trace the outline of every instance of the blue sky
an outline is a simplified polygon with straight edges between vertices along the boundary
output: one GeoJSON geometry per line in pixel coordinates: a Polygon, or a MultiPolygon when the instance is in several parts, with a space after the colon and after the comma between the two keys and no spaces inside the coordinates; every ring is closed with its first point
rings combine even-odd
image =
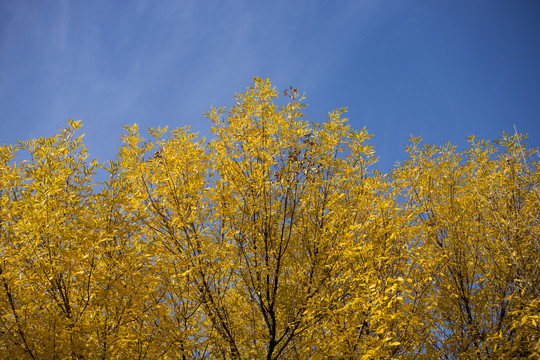
{"type": "Polygon", "coordinates": [[[38,1],[0,0],[0,144],[57,134],[57,128],[65,126],[67,117],[84,122],[85,141],[92,156],[104,161],[115,157],[123,124],[138,123],[142,129],[149,127],[191,125],[192,129],[208,137],[211,123],[201,115],[212,106],[232,105],[234,92],[244,91],[254,76],[270,79],[279,91],[292,86],[306,93],[308,120],[321,121],[330,110],[342,106],[348,107],[351,126],[358,129],[366,126],[375,136],[373,141],[381,170],[388,171],[395,161],[402,159],[409,134],[421,135],[426,143],[441,144],[449,141],[463,147],[468,132],[485,139],[498,138],[503,131],[529,133],[529,147],[540,146],[540,1],[463,0],[277,1],[134,1],[38,1]]]}

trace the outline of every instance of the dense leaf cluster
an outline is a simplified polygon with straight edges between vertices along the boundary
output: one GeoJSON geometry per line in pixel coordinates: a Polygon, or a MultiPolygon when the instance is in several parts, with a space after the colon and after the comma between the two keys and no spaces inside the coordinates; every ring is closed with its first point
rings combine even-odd
{"type": "Polygon", "coordinates": [[[540,354],[540,174],[537,154],[522,145],[523,135],[505,135],[492,143],[469,137],[469,148],[458,152],[454,146],[426,146],[413,136],[407,150],[409,158],[386,175],[369,169],[376,161],[367,130],[353,131],[342,116],[345,109],[334,110],[322,124],[304,121],[302,96],[292,87],[280,97],[268,80],[256,79],[231,108],[212,109],[206,114],[213,122],[213,140],[207,141],[183,127],[166,134],[166,128],[148,129],[149,140],[142,139],[136,126],[127,127],[117,159],[104,166],[88,159],[81,137],[73,135],[82,124],[73,121],[56,136],[0,147],[0,358],[21,359],[462,359],[537,358],[540,354]],[[92,177],[102,167],[110,173],[109,180],[96,184],[92,177]],[[24,150],[28,159],[17,162],[16,153],[24,150]]]}

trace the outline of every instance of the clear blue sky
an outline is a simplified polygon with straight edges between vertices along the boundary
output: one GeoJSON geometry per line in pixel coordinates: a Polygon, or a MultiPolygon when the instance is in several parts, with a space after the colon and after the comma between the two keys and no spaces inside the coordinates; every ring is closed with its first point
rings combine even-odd
{"type": "Polygon", "coordinates": [[[382,170],[390,169],[395,160],[404,159],[404,147],[410,134],[421,135],[427,143],[442,144],[449,141],[462,147],[469,132],[486,139],[497,138],[504,131],[530,133],[528,143],[532,148],[540,146],[540,0],[476,0],[264,1],[134,1],[46,1],[0,0],[0,144],[55,134],[68,118],[84,122],[85,141],[92,156],[104,161],[115,157],[123,124],[138,123],[142,128],[168,125],[173,128],[187,124],[204,136],[209,136],[210,122],[201,115],[212,106],[233,105],[233,93],[243,91],[254,76],[269,78],[280,91],[293,86],[306,93],[309,120],[322,121],[329,110],[342,106],[349,107],[348,117],[354,128],[367,127],[375,136],[373,140],[382,170]]]}

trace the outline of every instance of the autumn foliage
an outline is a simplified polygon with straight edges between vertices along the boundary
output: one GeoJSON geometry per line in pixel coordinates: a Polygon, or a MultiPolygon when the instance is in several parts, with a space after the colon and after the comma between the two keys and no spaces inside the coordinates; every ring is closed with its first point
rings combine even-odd
{"type": "Polygon", "coordinates": [[[540,354],[540,174],[538,155],[523,144],[524,135],[505,135],[494,141],[480,141],[470,136],[468,149],[458,151],[454,146],[427,146],[414,136],[407,147],[408,159],[384,175],[372,169],[376,160],[367,130],[353,131],[343,117],[344,108],[331,112],[324,123],[308,122],[303,115],[303,96],[291,88],[280,96],[267,80],[257,79],[237,100],[231,108],[212,108],[206,115],[213,123],[212,140],[205,140],[185,127],[167,133],[166,128],[148,129],[148,140],[143,139],[136,125],[126,128],[117,159],[104,165],[89,159],[81,136],[74,135],[82,124],[72,121],[57,135],[0,147],[0,359],[463,359],[538,358],[540,354]],[[99,183],[92,179],[102,169],[108,170],[108,180],[99,183]]]}

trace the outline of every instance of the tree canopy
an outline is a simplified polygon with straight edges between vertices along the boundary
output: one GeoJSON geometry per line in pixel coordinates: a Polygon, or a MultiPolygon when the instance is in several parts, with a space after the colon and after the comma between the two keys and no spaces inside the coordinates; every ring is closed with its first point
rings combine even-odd
{"type": "Polygon", "coordinates": [[[136,124],[125,128],[117,158],[104,165],[89,159],[81,137],[75,134],[82,124],[72,120],[55,137],[35,139],[0,148],[0,358],[25,359],[468,359],[537,358],[540,354],[540,178],[538,154],[524,145],[525,135],[507,135],[490,142],[469,137],[465,151],[448,144],[441,146],[423,145],[420,138],[412,136],[407,147],[408,159],[386,174],[372,169],[376,159],[367,129],[353,130],[344,117],[345,109],[334,110],[321,124],[305,120],[303,96],[292,87],[280,95],[268,80],[257,79],[229,108],[212,108],[206,115],[213,123],[211,140],[206,140],[184,127],[167,132],[167,128],[148,129],[148,140],[143,139],[136,124]],[[96,170],[107,169],[110,178],[99,183],[94,180],[96,170]],[[25,152],[25,160],[17,160],[18,152],[25,152]]]}

